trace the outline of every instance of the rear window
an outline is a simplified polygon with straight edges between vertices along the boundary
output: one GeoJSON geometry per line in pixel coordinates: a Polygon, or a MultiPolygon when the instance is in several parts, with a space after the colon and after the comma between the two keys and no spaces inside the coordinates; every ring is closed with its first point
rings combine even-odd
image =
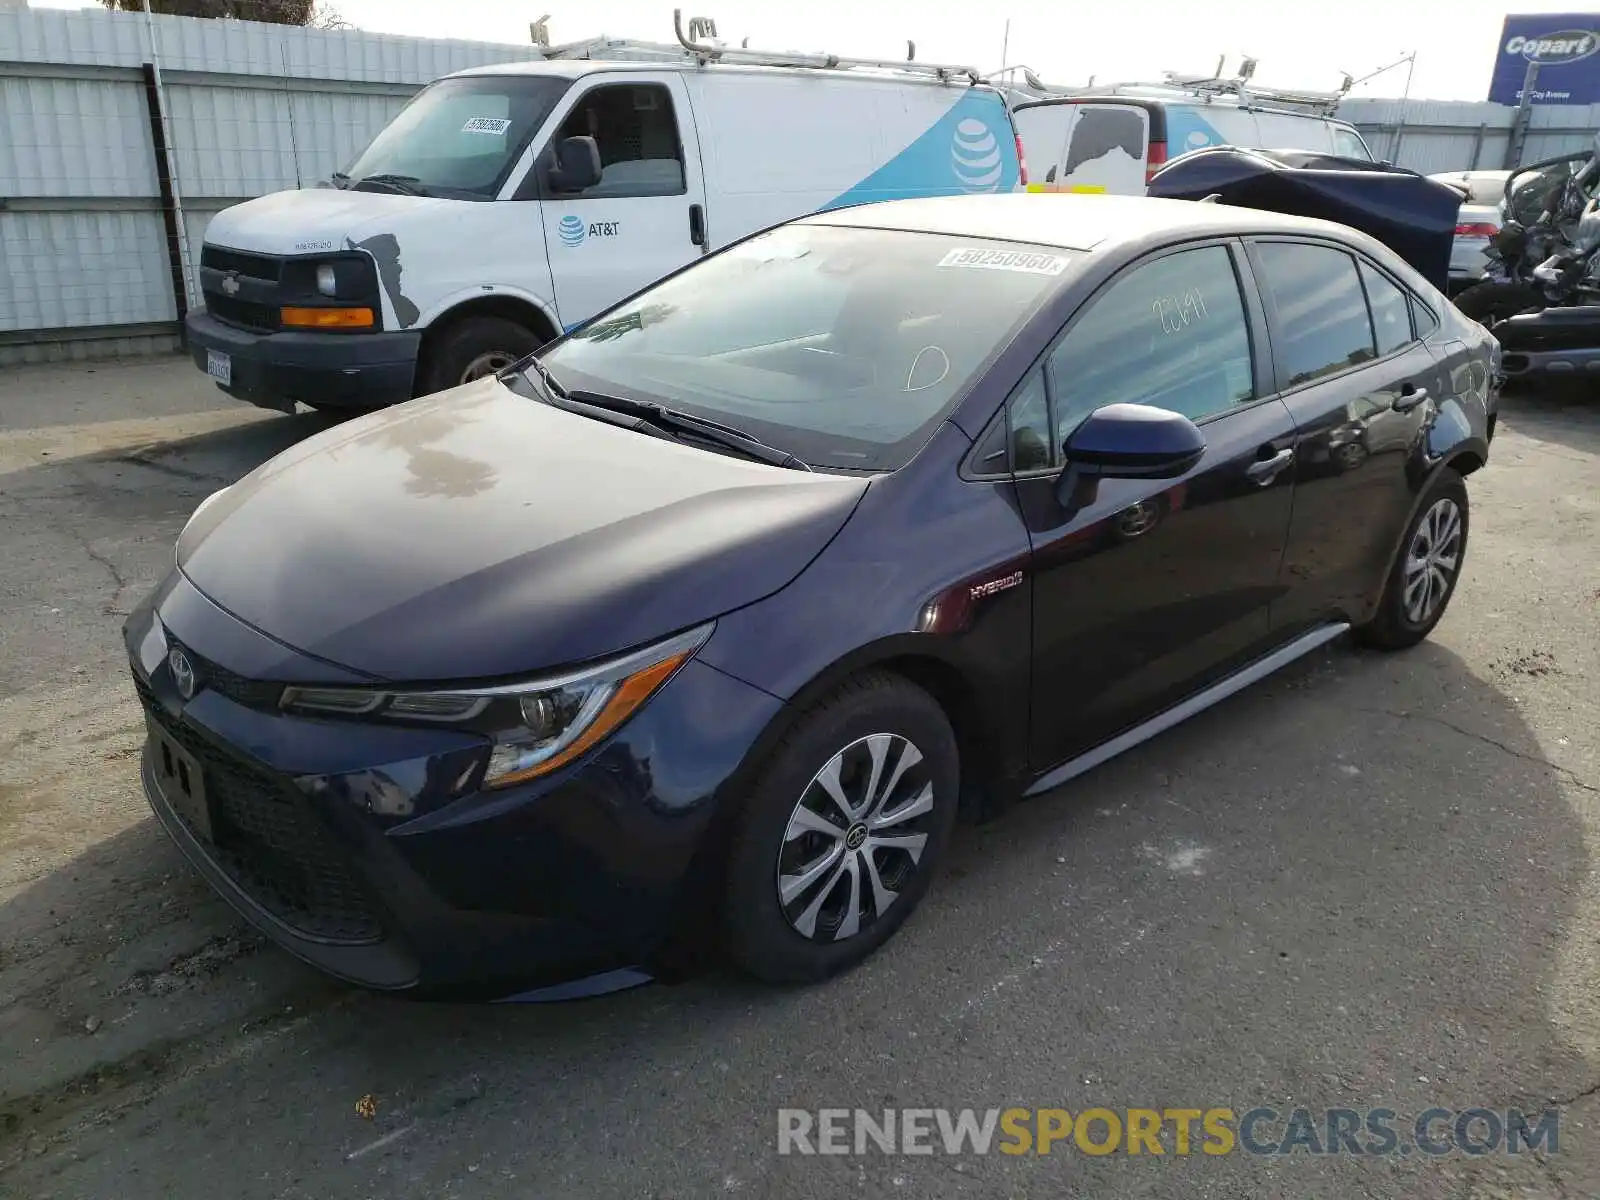
{"type": "Polygon", "coordinates": [[[736,426],[817,466],[867,470],[893,469],[909,459],[965,392],[967,386],[1055,289],[1075,254],[1060,249],[921,233],[804,224],[785,226],[741,243],[650,289],[583,327],[550,351],[544,362],[566,386],[656,401],[736,426]]]}

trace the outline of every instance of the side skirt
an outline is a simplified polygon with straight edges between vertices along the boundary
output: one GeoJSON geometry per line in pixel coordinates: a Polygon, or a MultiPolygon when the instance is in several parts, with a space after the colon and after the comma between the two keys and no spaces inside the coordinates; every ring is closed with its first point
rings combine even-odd
{"type": "Polygon", "coordinates": [[[1026,789],[1024,796],[1034,796],[1054,788],[1201,712],[1348,631],[1350,624],[1341,622],[1316,628],[1159,714],[1088,751],[1053,768],[1026,789]]]}

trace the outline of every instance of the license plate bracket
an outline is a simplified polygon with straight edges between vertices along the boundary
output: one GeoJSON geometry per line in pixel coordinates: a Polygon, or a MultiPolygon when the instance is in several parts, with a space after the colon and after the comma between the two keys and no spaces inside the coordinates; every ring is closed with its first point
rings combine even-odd
{"type": "Polygon", "coordinates": [[[208,349],[206,370],[208,375],[222,385],[227,386],[231,385],[231,356],[227,353],[208,349]]]}
{"type": "Polygon", "coordinates": [[[202,768],[196,759],[181,747],[151,718],[146,716],[153,754],[153,767],[163,795],[169,804],[200,835],[209,841],[213,838],[211,817],[202,768]]]}

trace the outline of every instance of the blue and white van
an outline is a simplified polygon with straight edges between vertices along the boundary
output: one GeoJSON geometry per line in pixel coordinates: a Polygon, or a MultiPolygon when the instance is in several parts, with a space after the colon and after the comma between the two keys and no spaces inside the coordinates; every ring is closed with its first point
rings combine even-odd
{"type": "Polygon", "coordinates": [[[1325,113],[1272,104],[1253,95],[1171,86],[1134,84],[1097,89],[1095,93],[1031,98],[1025,93],[1014,94],[1014,119],[1030,169],[1029,191],[1105,192],[1115,194],[1142,194],[1149,178],[1169,160],[1191,150],[1222,145],[1256,149],[1294,149],[1368,161],[1374,157],[1356,128],[1325,113]]]}
{"type": "Polygon", "coordinates": [[[677,268],[754,231],[813,211],[887,199],[1016,190],[1021,183],[1018,140],[1003,95],[965,68],[771,56],[688,43],[669,47],[599,40],[534,61],[474,69],[443,78],[421,91],[328,188],[281,192],[224,210],[208,226],[199,272],[206,309],[190,314],[186,327],[195,363],[231,395],[268,407],[371,408],[449,387],[497,370],[677,268]]]}

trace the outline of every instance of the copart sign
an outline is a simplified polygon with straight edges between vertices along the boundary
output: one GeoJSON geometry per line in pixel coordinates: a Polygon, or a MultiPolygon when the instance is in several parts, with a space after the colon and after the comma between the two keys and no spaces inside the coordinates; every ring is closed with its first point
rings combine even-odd
{"type": "Polygon", "coordinates": [[[1600,13],[1509,15],[1504,22],[1488,98],[1491,102],[1519,105],[1530,66],[1538,67],[1533,82],[1533,103],[1586,105],[1600,100],[1600,13]]]}

